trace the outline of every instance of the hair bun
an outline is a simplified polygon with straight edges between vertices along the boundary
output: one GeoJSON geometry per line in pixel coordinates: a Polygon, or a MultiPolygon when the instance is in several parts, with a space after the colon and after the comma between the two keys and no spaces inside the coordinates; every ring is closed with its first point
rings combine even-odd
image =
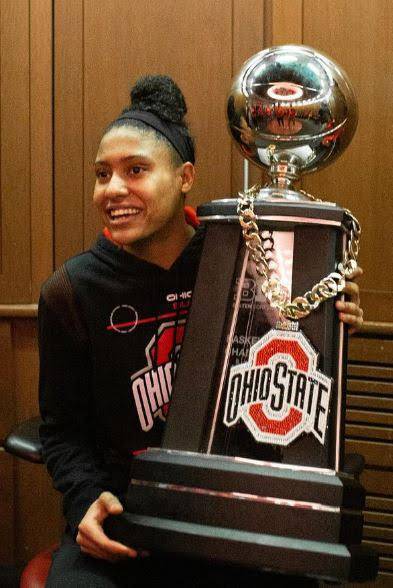
{"type": "Polygon", "coordinates": [[[148,111],[157,115],[163,120],[184,125],[183,119],[187,111],[187,109],[184,97],[180,89],[174,81],[169,76],[163,75],[148,75],[138,79],[130,93],[131,103],[130,110],[137,110],[148,111]]]}

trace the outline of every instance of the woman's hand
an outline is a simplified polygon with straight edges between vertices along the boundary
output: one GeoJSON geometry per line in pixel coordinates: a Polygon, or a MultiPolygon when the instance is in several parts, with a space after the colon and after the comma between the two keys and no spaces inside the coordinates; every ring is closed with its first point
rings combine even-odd
{"type": "Polygon", "coordinates": [[[78,532],[76,540],[80,547],[82,552],[96,558],[114,562],[128,558],[134,558],[138,556],[138,552],[134,549],[128,547],[107,537],[103,530],[103,521],[110,515],[118,515],[123,511],[123,507],[117,497],[109,492],[103,492],[96,501],[92,503],[79,525],[78,532]]]}
{"type": "Polygon", "coordinates": [[[360,296],[359,287],[356,281],[363,273],[362,268],[358,267],[352,272],[347,281],[343,292],[349,296],[349,301],[344,301],[338,300],[335,305],[337,310],[339,311],[339,319],[350,326],[348,333],[352,334],[360,329],[363,323],[363,311],[360,306],[360,296]]]}

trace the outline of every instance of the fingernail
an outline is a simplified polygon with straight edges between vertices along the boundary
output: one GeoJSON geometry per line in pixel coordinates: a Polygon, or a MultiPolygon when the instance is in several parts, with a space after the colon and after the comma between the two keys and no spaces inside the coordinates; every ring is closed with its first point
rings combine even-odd
{"type": "Polygon", "coordinates": [[[151,554],[147,551],[143,550],[139,551],[138,550],[138,554],[141,558],[145,558],[149,556],[151,554]]]}

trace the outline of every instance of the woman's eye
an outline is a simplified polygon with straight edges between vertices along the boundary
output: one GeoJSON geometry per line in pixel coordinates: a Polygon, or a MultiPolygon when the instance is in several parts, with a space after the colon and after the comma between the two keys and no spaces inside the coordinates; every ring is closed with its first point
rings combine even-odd
{"type": "Polygon", "coordinates": [[[108,172],[106,170],[98,169],[97,169],[95,173],[98,180],[99,179],[104,179],[108,177],[108,172]]]}
{"type": "Polygon", "coordinates": [[[135,165],[137,166],[132,166],[130,169],[130,173],[133,175],[139,175],[143,170],[144,169],[140,166],[139,166],[135,165]]]}

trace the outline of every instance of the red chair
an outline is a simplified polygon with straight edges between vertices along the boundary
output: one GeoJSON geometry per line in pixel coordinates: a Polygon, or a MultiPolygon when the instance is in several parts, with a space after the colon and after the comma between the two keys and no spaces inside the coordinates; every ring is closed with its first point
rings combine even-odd
{"type": "Polygon", "coordinates": [[[51,564],[53,550],[56,549],[57,545],[54,546],[42,551],[38,554],[27,564],[22,573],[20,581],[20,588],[44,588],[51,564]]]}

